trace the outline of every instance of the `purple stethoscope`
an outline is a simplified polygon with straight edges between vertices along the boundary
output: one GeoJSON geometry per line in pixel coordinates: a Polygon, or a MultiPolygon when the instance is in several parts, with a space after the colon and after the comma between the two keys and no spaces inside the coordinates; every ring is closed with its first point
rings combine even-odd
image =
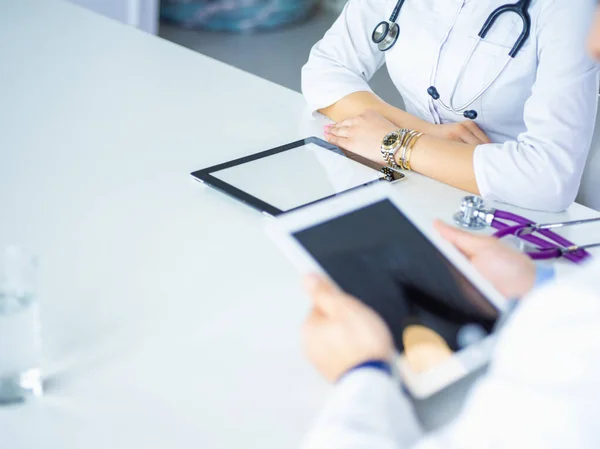
{"type": "Polygon", "coordinates": [[[581,263],[592,256],[585,250],[600,246],[600,242],[586,245],[577,245],[551,230],[554,229],[595,222],[600,222],[600,217],[566,222],[545,224],[537,224],[530,220],[516,214],[505,211],[485,208],[484,200],[480,197],[474,196],[463,197],[460,210],[453,217],[456,224],[472,230],[477,230],[490,226],[496,229],[494,236],[498,238],[509,236],[515,236],[536,246],[537,250],[526,252],[533,260],[543,260],[559,258],[563,257],[575,263],[581,263]],[[532,234],[537,233],[544,238],[532,234]],[[512,222],[517,224],[511,224],[506,222],[512,222]]]}

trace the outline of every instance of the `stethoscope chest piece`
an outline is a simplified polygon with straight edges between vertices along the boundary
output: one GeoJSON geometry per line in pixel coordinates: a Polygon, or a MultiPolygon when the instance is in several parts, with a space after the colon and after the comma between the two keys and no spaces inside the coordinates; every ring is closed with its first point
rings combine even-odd
{"type": "Polygon", "coordinates": [[[468,196],[463,198],[460,209],[458,212],[453,215],[454,223],[465,228],[473,230],[479,230],[484,228],[488,225],[485,220],[481,218],[481,211],[484,210],[484,201],[481,197],[475,196],[468,196]]]}
{"type": "Polygon", "coordinates": [[[379,51],[386,51],[392,48],[397,41],[399,36],[399,27],[396,22],[388,21],[382,21],[377,25],[373,31],[372,36],[372,40],[378,47],[379,51]]]}

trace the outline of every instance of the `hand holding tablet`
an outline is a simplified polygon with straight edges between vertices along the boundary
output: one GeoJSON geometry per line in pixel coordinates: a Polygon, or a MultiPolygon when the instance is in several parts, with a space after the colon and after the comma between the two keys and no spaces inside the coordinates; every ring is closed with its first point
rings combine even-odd
{"type": "Polygon", "coordinates": [[[381,317],[390,331],[396,348],[400,355],[397,362],[404,382],[411,393],[418,397],[426,397],[486,363],[493,343],[492,331],[500,312],[505,306],[505,299],[477,274],[462,254],[441,238],[428,219],[402,208],[401,202],[389,195],[389,189],[369,188],[285,215],[271,226],[271,234],[286,254],[304,272],[320,272],[325,274],[347,293],[361,301],[381,317]],[[461,330],[466,327],[480,329],[483,335],[466,348],[461,348],[461,330]]]}
{"type": "Polygon", "coordinates": [[[389,330],[379,316],[356,299],[340,290],[328,281],[318,276],[313,275],[307,277],[305,284],[312,300],[312,310],[305,321],[303,336],[305,352],[311,362],[325,378],[332,382],[338,381],[344,374],[367,361],[382,361],[388,364],[392,362],[394,352],[392,337],[389,330]]]}

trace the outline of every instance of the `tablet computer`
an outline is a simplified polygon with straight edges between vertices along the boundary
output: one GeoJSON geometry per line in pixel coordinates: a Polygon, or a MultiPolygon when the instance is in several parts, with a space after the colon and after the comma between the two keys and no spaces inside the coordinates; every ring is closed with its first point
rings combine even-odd
{"type": "Polygon", "coordinates": [[[399,354],[398,369],[408,389],[414,396],[422,398],[429,396],[485,364],[488,360],[493,341],[493,328],[507,302],[491,285],[476,272],[462,254],[438,235],[429,219],[420,216],[417,209],[403,207],[402,202],[392,196],[390,189],[370,188],[284,216],[269,227],[269,233],[290,259],[304,272],[317,271],[325,274],[341,288],[378,312],[390,329],[399,354]],[[432,331],[443,340],[449,349],[448,356],[438,365],[424,372],[412,369],[405,356],[405,330],[418,326],[432,331]]]}
{"type": "Polygon", "coordinates": [[[353,153],[341,149],[319,138],[311,137],[275,148],[193,172],[192,174],[196,179],[269,215],[276,216],[355,189],[380,182],[395,182],[405,177],[401,172],[369,160],[353,153]]]}

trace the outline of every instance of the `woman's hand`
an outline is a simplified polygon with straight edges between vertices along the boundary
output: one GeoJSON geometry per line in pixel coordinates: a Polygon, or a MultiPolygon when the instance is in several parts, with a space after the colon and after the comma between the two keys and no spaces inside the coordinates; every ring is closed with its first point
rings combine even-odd
{"type": "Polygon", "coordinates": [[[534,262],[527,256],[512,248],[507,246],[494,237],[477,235],[458,229],[437,221],[435,226],[441,236],[451,243],[467,257],[479,273],[486,279],[503,295],[508,299],[520,299],[533,289],[536,277],[536,268],[534,262]]]}
{"type": "Polygon", "coordinates": [[[383,137],[387,134],[398,129],[397,126],[378,113],[373,111],[369,111],[352,118],[347,119],[332,125],[328,125],[325,129],[325,137],[331,143],[349,151],[358,154],[376,162],[383,164],[385,163],[380,150],[383,137]]]}
{"type": "Polygon", "coordinates": [[[329,381],[334,382],[350,369],[369,360],[379,360],[391,362],[394,351],[392,336],[383,320],[371,309],[356,299],[344,293],[330,283],[318,276],[307,276],[305,283],[313,302],[313,308],[304,325],[303,334],[304,346],[307,357],[319,372],[329,381]]]}
{"type": "Polygon", "coordinates": [[[426,128],[420,131],[428,135],[473,145],[487,144],[492,142],[487,135],[472,121],[466,121],[457,123],[436,125],[437,124],[428,124],[426,128]]]}
{"type": "MultiPolygon", "coordinates": [[[[362,114],[325,127],[325,136],[328,141],[342,148],[365,157],[379,163],[385,163],[380,151],[382,140],[385,135],[398,129],[396,125],[375,111],[367,111],[362,114]]],[[[470,121],[458,123],[438,125],[428,124],[425,129],[418,130],[428,135],[475,145],[490,143],[490,139],[479,128],[475,123],[470,121]]]]}

